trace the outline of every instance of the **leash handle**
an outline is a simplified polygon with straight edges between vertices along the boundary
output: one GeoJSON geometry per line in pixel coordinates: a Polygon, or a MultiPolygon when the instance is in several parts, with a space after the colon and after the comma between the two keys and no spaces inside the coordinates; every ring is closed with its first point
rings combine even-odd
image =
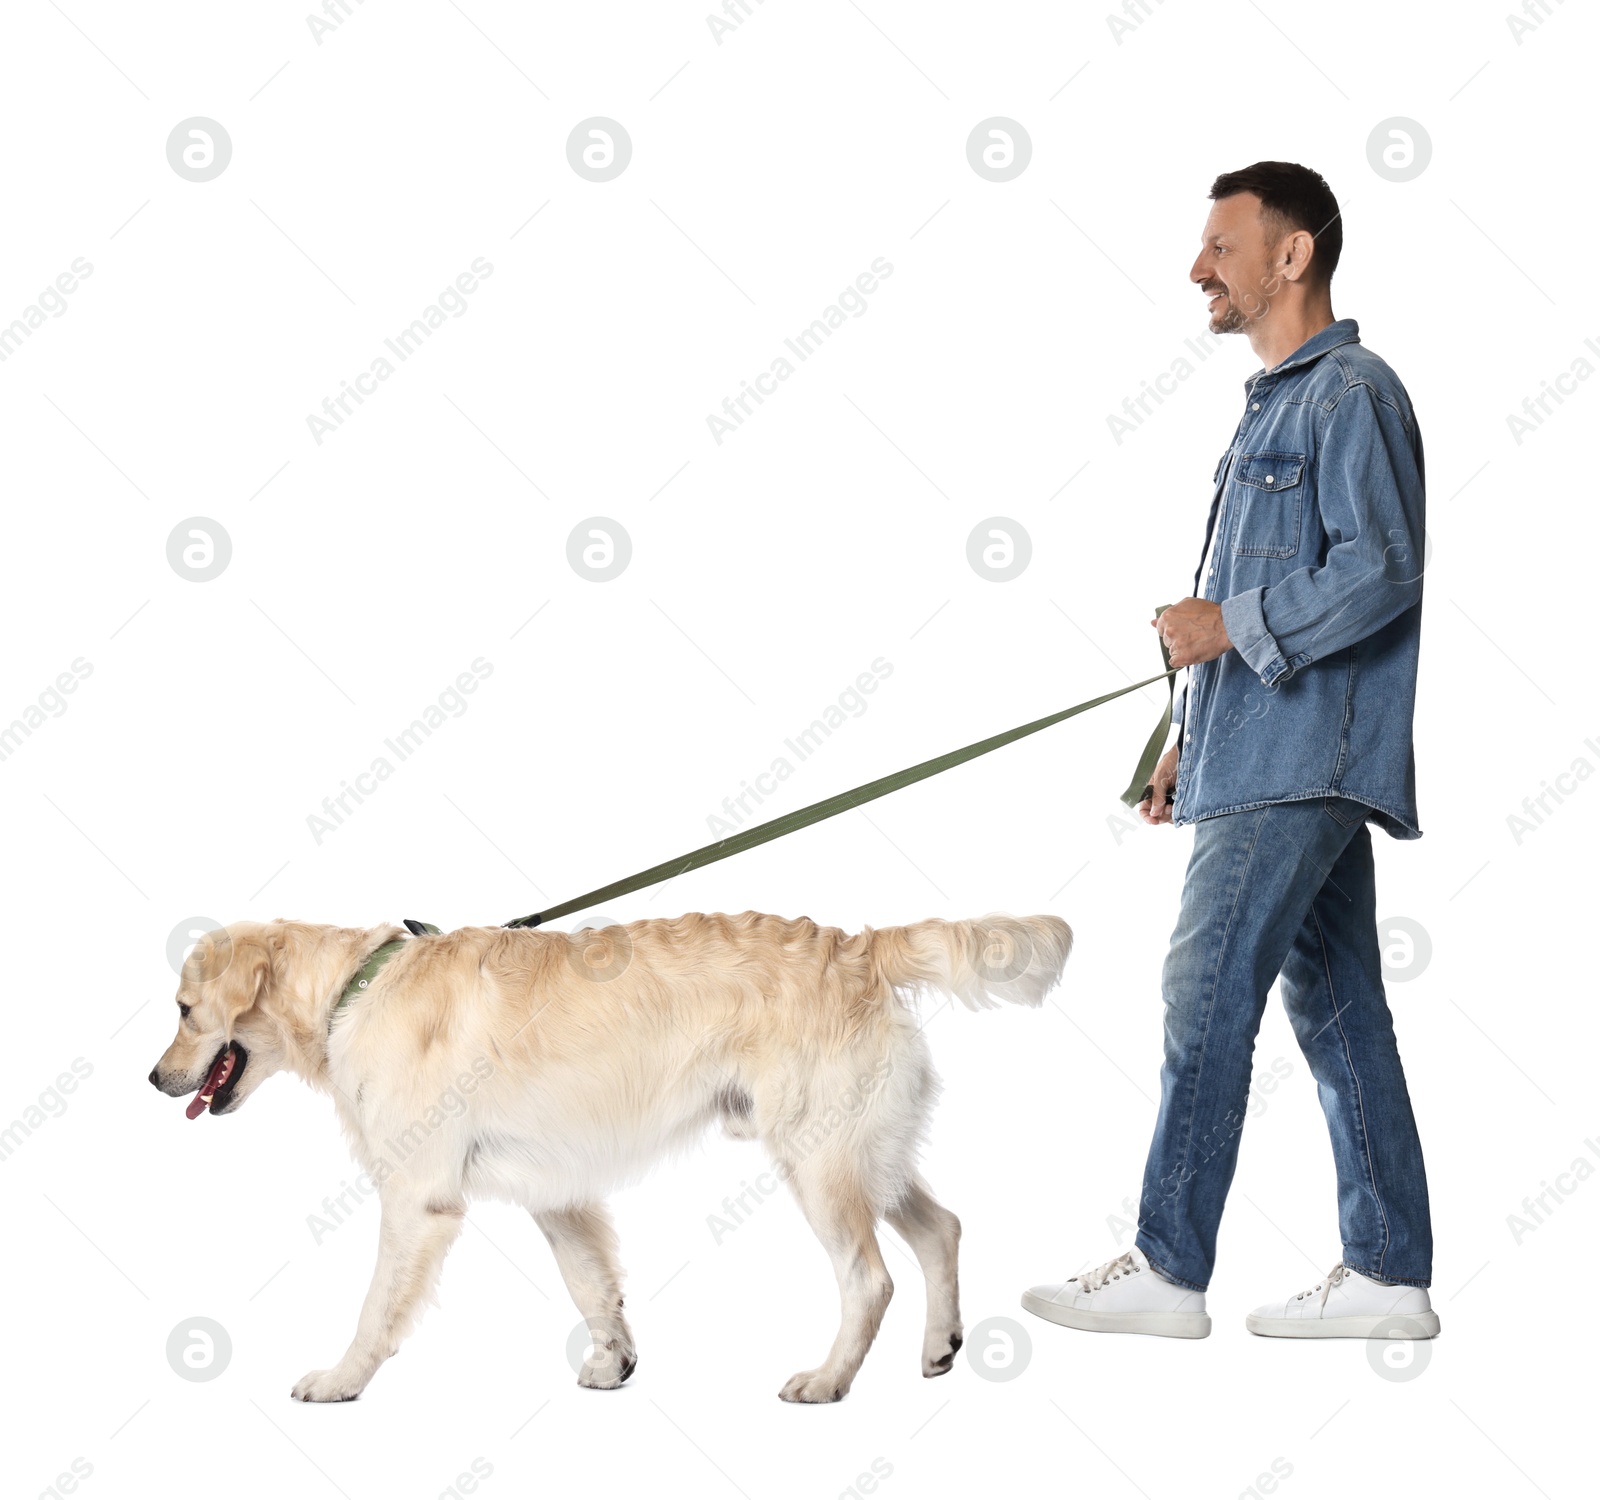
{"type": "Polygon", "coordinates": [[[1162,721],[1145,746],[1132,782],[1120,799],[1131,806],[1142,800],[1142,788],[1147,786],[1163,747],[1171,719],[1174,670],[1164,643],[1161,645],[1165,672],[886,776],[730,836],[547,909],[506,921],[505,928],[533,928],[576,911],[596,906],[774,840],[928,778],[1164,679],[1169,694],[1162,721]]]}
{"type": "MultiPolygon", "coordinates": [[[[1172,668],[1168,649],[1158,630],[1158,638],[1164,666],[1167,670],[1168,696],[1166,711],[1147,742],[1142,752],[1127,790],[1122,793],[1120,799],[1125,805],[1136,807],[1145,800],[1154,798],[1152,779],[1154,770],[1162,754],[1169,731],[1175,692],[1175,673],[1177,669],[1172,668]]],[[[1155,613],[1157,620],[1169,605],[1156,606],[1155,613]]],[[[1170,803],[1176,799],[1170,792],[1165,800],[1170,803]]]]}

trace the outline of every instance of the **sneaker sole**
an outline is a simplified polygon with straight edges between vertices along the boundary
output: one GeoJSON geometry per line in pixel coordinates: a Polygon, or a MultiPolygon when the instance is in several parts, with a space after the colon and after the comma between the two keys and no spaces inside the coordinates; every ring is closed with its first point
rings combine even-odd
{"type": "Polygon", "coordinates": [[[1101,1313],[1066,1307],[1025,1291],[1020,1302],[1024,1309],[1058,1325],[1090,1332],[1143,1334],[1163,1337],[1196,1339],[1208,1336],[1212,1328],[1209,1314],[1176,1312],[1168,1313],[1149,1312],[1101,1313]]]}
{"type": "Polygon", "coordinates": [[[1248,1331],[1259,1336],[1294,1338],[1430,1339],[1438,1336],[1440,1329],[1438,1314],[1428,1311],[1414,1314],[1393,1314],[1382,1316],[1345,1316],[1323,1319],[1299,1319],[1261,1316],[1254,1313],[1247,1315],[1245,1324],[1248,1331]]]}

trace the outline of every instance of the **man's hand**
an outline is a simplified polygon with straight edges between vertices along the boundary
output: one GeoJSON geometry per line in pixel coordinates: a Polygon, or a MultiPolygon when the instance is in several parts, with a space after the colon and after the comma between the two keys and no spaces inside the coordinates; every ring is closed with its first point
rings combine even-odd
{"type": "Polygon", "coordinates": [[[1168,651],[1172,667],[1185,668],[1220,657],[1233,646],[1223,624],[1220,604],[1195,597],[1186,597],[1166,609],[1151,623],[1157,630],[1168,651]]]}
{"type": "Polygon", "coordinates": [[[1179,753],[1179,745],[1175,744],[1163,756],[1152,773],[1151,784],[1153,795],[1140,802],[1136,809],[1141,819],[1152,826],[1172,822],[1172,806],[1168,796],[1176,786],[1179,753]]]}

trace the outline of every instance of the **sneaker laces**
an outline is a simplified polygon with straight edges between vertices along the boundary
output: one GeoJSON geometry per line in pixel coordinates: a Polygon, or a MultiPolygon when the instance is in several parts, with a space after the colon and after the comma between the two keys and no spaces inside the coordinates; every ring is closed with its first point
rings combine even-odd
{"type": "Polygon", "coordinates": [[[1140,1272],[1142,1268],[1136,1262],[1133,1251],[1129,1251],[1092,1270],[1070,1279],[1079,1283],[1081,1290],[1086,1293],[1098,1291],[1109,1281],[1140,1272]]]}
{"type": "Polygon", "coordinates": [[[1325,1306],[1331,1291],[1342,1283],[1351,1272],[1349,1268],[1341,1262],[1330,1271],[1324,1281],[1320,1282],[1314,1287],[1296,1295],[1295,1300],[1301,1300],[1320,1293],[1319,1306],[1325,1306]]]}

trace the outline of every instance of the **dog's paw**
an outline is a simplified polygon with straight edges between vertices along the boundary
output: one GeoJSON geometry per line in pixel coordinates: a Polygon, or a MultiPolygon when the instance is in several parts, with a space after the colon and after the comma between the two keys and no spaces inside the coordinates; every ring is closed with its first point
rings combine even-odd
{"type": "Polygon", "coordinates": [[[292,1399],[309,1402],[336,1402],[352,1400],[360,1395],[365,1382],[354,1380],[335,1369],[313,1371],[301,1378],[291,1390],[292,1399]]]}
{"type": "Polygon", "coordinates": [[[815,1404],[838,1402],[848,1390],[848,1384],[827,1370],[802,1371],[792,1377],[779,1392],[780,1399],[791,1402],[815,1404]]]}
{"type": "Polygon", "coordinates": [[[586,1361],[579,1373],[578,1384],[588,1388],[605,1390],[618,1388],[630,1377],[637,1365],[637,1354],[631,1345],[612,1340],[601,1346],[595,1346],[591,1358],[586,1361]]]}
{"type": "Polygon", "coordinates": [[[955,1330],[939,1341],[937,1349],[926,1349],[922,1357],[922,1373],[925,1378],[933,1378],[947,1373],[952,1369],[955,1356],[964,1343],[961,1331],[955,1330]]]}

